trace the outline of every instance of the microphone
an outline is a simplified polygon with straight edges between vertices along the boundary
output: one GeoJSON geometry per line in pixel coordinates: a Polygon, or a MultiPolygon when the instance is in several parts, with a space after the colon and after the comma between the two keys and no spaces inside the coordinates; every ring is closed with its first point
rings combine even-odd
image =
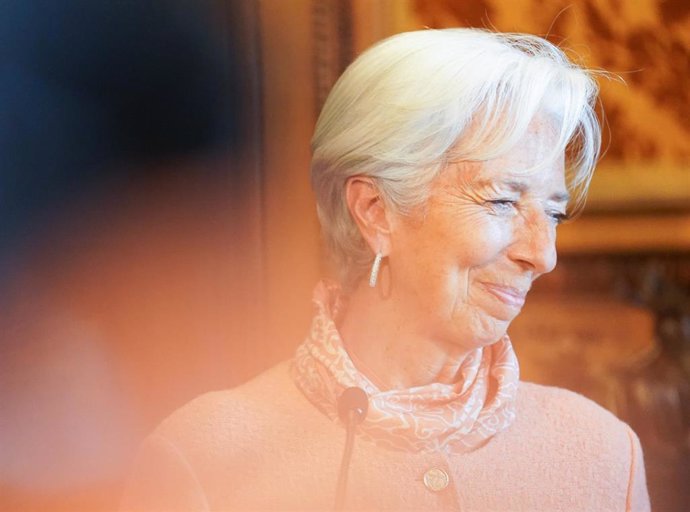
{"type": "Polygon", "coordinates": [[[347,485],[348,474],[354,441],[354,432],[357,425],[365,420],[368,410],[368,398],[366,392],[362,389],[358,387],[350,387],[345,390],[338,399],[338,413],[339,417],[346,427],[346,440],[338,479],[334,509],[336,511],[343,511],[347,485]]]}
{"type": "Polygon", "coordinates": [[[368,397],[366,393],[362,388],[356,387],[348,387],[341,395],[338,400],[338,415],[342,422],[347,426],[351,422],[350,414],[353,413],[355,417],[355,425],[361,423],[366,417],[368,410],[368,397]]]}

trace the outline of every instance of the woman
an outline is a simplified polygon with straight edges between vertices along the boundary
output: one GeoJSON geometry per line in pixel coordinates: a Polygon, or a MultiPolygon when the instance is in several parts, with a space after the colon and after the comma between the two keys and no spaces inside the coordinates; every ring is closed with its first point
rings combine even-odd
{"type": "Polygon", "coordinates": [[[541,38],[466,29],[408,32],[383,41],[359,57],[336,83],[321,113],[313,141],[312,180],[324,233],[341,272],[340,285],[325,280],[315,290],[316,313],[310,333],[293,358],[237,389],[202,396],[168,418],[144,444],[125,501],[125,509],[240,510],[322,510],[343,506],[358,510],[645,510],[649,508],[641,449],[637,437],[625,424],[583,397],[567,391],[519,382],[518,363],[505,330],[521,309],[533,280],[554,268],[556,227],[582,205],[599,149],[599,129],[592,108],[597,88],[589,73],[569,62],[562,52],[541,38]],[[356,403],[339,419],[338,404],[348,406],[340,397],[349,386],[363,389],[369,404],[356,403]],[[345,422],[353,426],[355,444],[351,461],[344,457],[345,422]]]}

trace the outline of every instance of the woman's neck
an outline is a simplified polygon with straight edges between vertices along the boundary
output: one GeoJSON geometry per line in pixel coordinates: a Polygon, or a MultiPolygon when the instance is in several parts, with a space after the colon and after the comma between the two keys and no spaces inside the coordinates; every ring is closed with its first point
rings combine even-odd
{"type": "Polygon", "coordinates": [[[421,329],[413,320],[404,316],[393,299],[380,297],[378,289],[371,289],[365,283],[359,285],[348,298],[347,305],[338,323],[338,328],[346,348],[358,369],[382,389],[404,389],[436,382],[447,383],[453,382],[469,351],[456,344],[433,339],[420,333],[421,329]]]}

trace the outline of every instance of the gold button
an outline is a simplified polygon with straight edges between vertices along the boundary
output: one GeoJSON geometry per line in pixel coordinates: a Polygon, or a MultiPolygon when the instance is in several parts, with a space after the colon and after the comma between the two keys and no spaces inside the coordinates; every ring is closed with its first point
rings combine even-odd
{"type": "Polygon", "coordinates": [[[438,468],[432,468],[425,473],[423,478],[424,484],[428,489],[432,491],[437,492],[441,491],[447,487],[449,483],[449,477],[447,473],[443,470],[438,468]]]}

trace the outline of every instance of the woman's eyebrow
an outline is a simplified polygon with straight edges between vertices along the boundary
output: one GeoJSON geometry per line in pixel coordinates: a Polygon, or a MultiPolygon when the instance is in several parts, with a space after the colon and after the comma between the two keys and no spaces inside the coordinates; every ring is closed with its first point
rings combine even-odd
{"type": "Polygon", "coordinates": [[[507,181],[502,183],[506,186],[513,191],[521,193],[523,193],[529,190],[529,188],[527,184],[521,182],[515,181],[507,181]]]}
{"type": "MultiPolygon", "coordinates": [[[[507,187],[516,192],[522,193],[527,192],[529,188],[527,184],[517,181],[508,181],[504,183],[507,187]]],[[[563,202],[568,203],[570,200],[570,194],[565,191],[560,192],[553,193],[548,199],[555,202],[563,202]]]]}
{"type": "MultiPolygon", "coordinates": [[[[529,187],[525,182],[511,180],[507,181],[499,180],[498,182],[490,179],[479,179],[474,182],[474,186],[480,188],[495,188],[498,186],[502,186],[507,188],[514,192],[522,194],[529,191],[529,187]]],[[[571,197],[567,191],[559,191],[549,196],[549,201],[568,203],[571,197]]]]}
{"type": "Polygon", "coordinates": [[[556,193],[552,195],[551,195],[549,199],[555,202],[562,202],[567,203],[569,202],[571,197],[569,193],[565,192],[559,192],[561,193],[556,193]]]}

